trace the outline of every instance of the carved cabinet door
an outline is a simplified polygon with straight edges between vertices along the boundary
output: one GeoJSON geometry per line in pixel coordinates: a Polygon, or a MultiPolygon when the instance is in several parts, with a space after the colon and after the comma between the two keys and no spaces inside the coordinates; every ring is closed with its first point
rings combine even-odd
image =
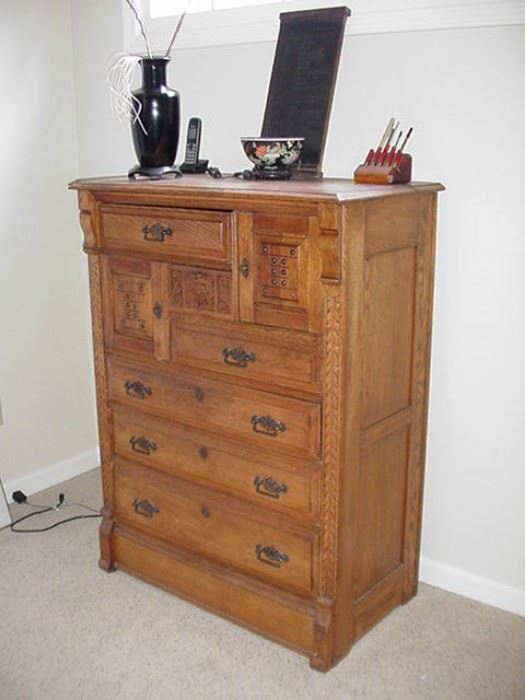
{"type": "Polygon", "coordinates": [[[239,293],[241,320],[263,324],[303,330],[317,331],[320,319],[319,302],[320,296],[319,285],[314,282],[319,279],[318,225],[315,217],[284,215],[261,215],[239,216],[239,293]]]}
{"type": "Polygon", "coordinates": [[[103,278],[104,320],[105,343],[108,348],[153,356],[159,360],[167,360],[169,356],[169,317],[168,313],[169,267],[167,263],[115,256],[104,256],[102,260],[103,278]]]}

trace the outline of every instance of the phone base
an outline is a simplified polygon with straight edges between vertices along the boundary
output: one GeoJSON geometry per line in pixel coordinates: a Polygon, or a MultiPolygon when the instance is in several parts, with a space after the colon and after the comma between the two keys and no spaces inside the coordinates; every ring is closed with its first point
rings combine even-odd
{"type": "Polygon", "coordinates": [[[185,162],[180,165],[180,169],[181,173],[186,174],[202,174],[206,172],[208,167],[209,161],[203,159],[199,159],[197,163],[189,163],[185,162]]]}
{"type": "Polygon", "coordinates": [[[138,176],[143,176],[155,180],[160,179],[166,175],[170,175],[171,174],[177,177],[181,176],[182,174],[177,166],[173,165],[174,166],[158,166],[150,167],[136,166],[129,171],[128,176],[130,179],[134,179],[138,176]]]}

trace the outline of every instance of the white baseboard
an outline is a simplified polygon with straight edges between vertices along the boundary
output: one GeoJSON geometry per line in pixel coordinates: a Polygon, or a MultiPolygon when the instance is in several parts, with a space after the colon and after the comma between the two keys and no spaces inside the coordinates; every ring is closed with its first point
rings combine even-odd
{"type": "Polygon", "coordinates": [[[4,482],[4,489],[9,502],[12,502],[12,493],[17,490],[21,490],[28,496],[45,489],[56,485],[65,480],[72,478],[97,467],[100,465],[99,450],[95,448],[43,468],[36,470],[17,478],[4,482]]]}
{"type": "Polygon", "coordinates": [[[0,478],[0,529],[10,524],[11,520],[10,514],[7,503],[7,499],[4,492],[3,485],[0,478]]]}
{"type": "Polygon", "coordinates": [[[423,556],[420,562],[420,580],[431,585],[493,606],[525,617],[525,590],[478,576],[469,572],[423,556]]]}

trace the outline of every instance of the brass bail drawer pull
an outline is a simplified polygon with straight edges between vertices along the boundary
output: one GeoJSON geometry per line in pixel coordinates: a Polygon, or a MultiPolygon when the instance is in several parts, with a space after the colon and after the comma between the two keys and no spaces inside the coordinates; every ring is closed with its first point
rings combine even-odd
{"type": "Polygon", "coordinates": [[[136,498],[132,504],[136,513],[143,516],[148,518],[152,518],[160,512],[159,508],[151,503],[145,499],[140,499],[136,498]]]}
{"type": "Polygon", "coordinates": [[[129,441],[132,450],[140,454],[149,455],[157,449],[157,445],[143,436],[139,437],[132,436],[129,441]]]}
{"type": "Polygon", "coordinates": [[[148,386],[144,385],[140,380],[128,380],[124,385],[127,395],[134,398],[143,399],[152,395],[152,389],[148,386]]]}
{"type": "Polygon", "coordinates": [[[279,499],[282,494],[286,494],[288,492],[288,488],[286,484],[276,481],[270,477],[255,476],[254,483],[257,493],[275,499],[279,499]]]}
{"type": "Polygon", "coordinates": [[[253,415],[251,421],[253,431],[268,436],[275,437],[286,430],[286,425],[282,422],[276,420],[270,416],[261,416],[253,415]]]}
{"type": "Polygon", "coordinates": [[[268,545],[256,544],[256,555],[258,560],[273,567],[280,568],[281,564],[285,564],[289,562],[289,556],[285,553],[279,551],[274,545],[268,545]]]}
{"type": "Polygon", "coordinates": [[[159,242],[163,242],[166,237],[172,236],[173,232],[171,227],[163,225],[160,223],[156,223],[151,225],[145,225],[142,230],[143,230],[144,238],[146,241],[159,242]]]}
{"type": "Polygon", "coordinates": [[[246,368],[250,362],[254,363],[256,359],[255,354],[247,351],[240,347],[228,348],[230,347],[225,347],[222,352],[225,364],[246,368]]]}

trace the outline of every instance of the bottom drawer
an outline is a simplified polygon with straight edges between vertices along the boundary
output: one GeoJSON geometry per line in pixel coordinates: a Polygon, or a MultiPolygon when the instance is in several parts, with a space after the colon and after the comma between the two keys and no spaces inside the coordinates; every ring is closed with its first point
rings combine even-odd
{"type": "Polygon", "coordinates": [[[237,576],[232,576],[216,567],[203,567],[188,558],[181,557],[179,550],[176,557],[172,555],[169,545],[155,543],[155,548],[139,542],[117,530],[112,536],[113,550],[117,567],[170,590],[208,609],[291,647],[298,651],[309,654],[313,652],[315,643],[314,629],[315,607],[308,602],[286,596],[287,600],[277,600],[274,596],[270,597],[250,586],[245,586],[240,583],[237,576]]]}
{"type": "Polygon", "coordinates": [[[119,521],[150,534],[174,543],[282,586],[305,592],[313,590],[314,553],[316,538],[314,533],[302,535],[286,531],[276,526],[250,520],[233,499],[222,499],[213,494],[195,490],[158,472],[127,463],[118,463],[116,471],[116,514],[119,521]]]}

